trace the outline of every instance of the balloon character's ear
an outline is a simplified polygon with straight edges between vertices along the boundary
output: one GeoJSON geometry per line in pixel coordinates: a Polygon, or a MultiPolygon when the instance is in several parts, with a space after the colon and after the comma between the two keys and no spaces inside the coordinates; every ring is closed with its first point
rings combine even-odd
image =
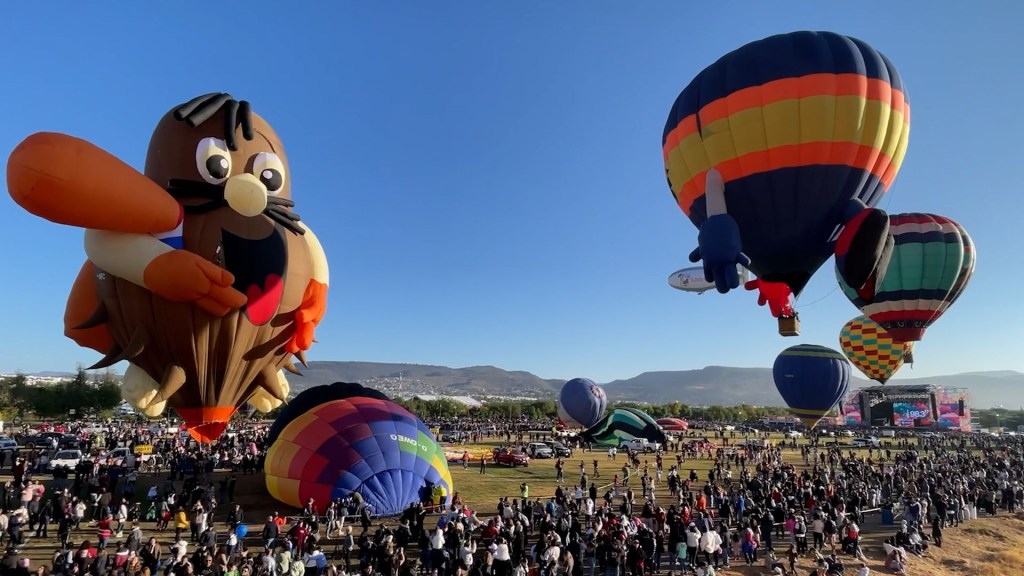
{"type": "Polygon", "coordinates": [[[882,282],[892,254],[893,240],[889,233],[889,218],[885,211],[878,209],[865,207],[861,201],[853,199],[847,209],[844,220],[844,227],[835,245],[835,251],[837,272],[846,284],[860,292],[864,290],[869,296],[873,294],[875,286],[882,282]]]}

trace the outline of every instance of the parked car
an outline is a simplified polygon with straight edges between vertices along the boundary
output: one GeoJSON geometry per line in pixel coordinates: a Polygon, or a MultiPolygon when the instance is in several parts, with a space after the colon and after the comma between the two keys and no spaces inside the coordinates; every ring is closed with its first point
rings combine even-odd
{"type": "Polygon", "coordinates": [[[12,438],[4,436],[0,436],[0,451],[17,451],[19,448],[18,442],[12,438]]]}
{"type": "Polygon", "coordinates": [[[880,442],[877,437],[871,436],[872,437],[860,438],[856,438],[852,439],[851,443],[851,447],[858,448],[867,448],[865,447],[877,448],[880,446],[880,442]]]}
{"type": "Polygon", "coordinates": [[[526,452],[531,458],[555,458],[555,453],[553,449],[546,444],[541,442],[534,442],[527,445],[526,452]]]}
{"type": "Polygon", "coordinates": [[[644,438],[635,438],[631,440],[621,442],[619,448],[622,449],[626,449],[637,452],[653,453],[661,450],[662,448],[661,444],[657,442],[651,442],[644,438]]]}
{"type": "Polygon", "coordinates": [[[558,441],[548,441],[546,444],[551,448],[554,453],[555,457],[571,457],[573,453],[572,449],[563,443],[558,441]]]}
{"type": "Polygon", "coordinates": [[[76,448],[71,450],[59,450],[49,462],[49,469],[53,470],[60,467],[64,467],[73,470],[76,468],[82,459],[82,452],[76,448]]]}
{"type": "Polygon", "coordinates": [[[515,450],[511,450],[507,448],[497,448],[494,452],[494,463],[501,465],[506,465],[511,467],[524,466],[529,466],[530,459],[528,455],[522,452],[515,450]]]}
{"type": "Polygon", "coordinates": [[[799,431],[795,430],[790,430],[784,433],[784,437],[791,439],[796,439],[803,438],[803,433],[799,431]]]}

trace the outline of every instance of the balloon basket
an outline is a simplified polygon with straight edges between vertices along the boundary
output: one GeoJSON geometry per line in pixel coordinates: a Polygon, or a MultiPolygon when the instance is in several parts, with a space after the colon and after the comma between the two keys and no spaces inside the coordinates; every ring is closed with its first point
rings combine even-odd
{"type": "Polygon", "coordinates": [[[904,359],[904,363],[911,364],[915,363],[914,362],[913,352],[911,351],[906,351],[903,358],[904,359]]]}
{"type": "Polygon", "coordinates": [[[800,325],[798,317],[778,317],[779,334],[786,337],[795,336],[799,336],[799,331],[800,325]]]}

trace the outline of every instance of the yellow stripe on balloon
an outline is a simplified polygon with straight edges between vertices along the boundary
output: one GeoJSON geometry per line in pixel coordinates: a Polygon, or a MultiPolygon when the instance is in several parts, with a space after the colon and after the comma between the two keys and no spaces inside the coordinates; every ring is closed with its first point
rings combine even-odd
{"type": "MultiPolygon", "coordinates": [[[[667,167],[669,178],[678,197],[687,183],[713,166],[733,160],[743,164],[743,156],[768,151],[773,148],[815,142],[849,143],[874,148],[890,162],[876,174],[881,178],[885,172],[898,170],[905,155],[909,134],[908,120],[900,110],[894,111],[888,103],[859,96],[842,96],[820,95],[797,99],[784,100],[739,111],[702,127],[702,132],[689,134],[668,152],[667,167]]],[[[854,158],[838,156],[832,159],[834,164],[853,165],[854,158]]],[[[874,166],[854,166],[871,171],[874,166]]]]}

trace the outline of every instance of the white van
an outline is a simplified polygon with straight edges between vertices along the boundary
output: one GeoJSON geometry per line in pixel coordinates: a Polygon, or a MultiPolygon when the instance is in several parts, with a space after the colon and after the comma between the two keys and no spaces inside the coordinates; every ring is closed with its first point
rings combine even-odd
{"type": "Polygon", "coordinates": [[[880,448],[880,442],[877,437],[871,436],[872,437],[860,438],[853,438],[851,442],[851,447],[856,448],[880,448]]]}
{"type": "Polygon", "coordinates": [[[886,430],[882,430],[880,433],[881,436],[887,438],[895,438],[896,436],[896,431],[894,430],[888,429],[886,430]]]}

